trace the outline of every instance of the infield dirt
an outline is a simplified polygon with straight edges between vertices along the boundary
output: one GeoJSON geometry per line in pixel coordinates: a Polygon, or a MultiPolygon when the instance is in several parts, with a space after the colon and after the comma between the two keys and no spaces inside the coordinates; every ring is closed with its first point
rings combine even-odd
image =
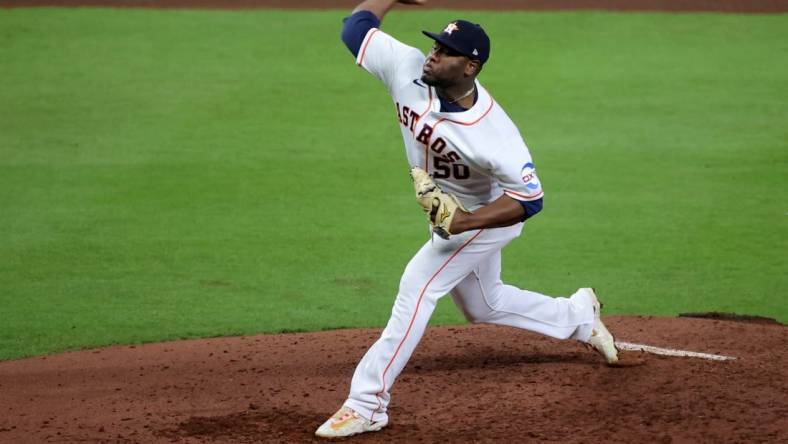
{"type": "MultiPolygon", "coordinates": [[[[701,442],[788,442],[788,361],[786,355],[788,328],[783,325],[686,318],[612,317],[605,319],[618,340],[737,357],[732,362],[661,356],[623,351],[621,366],[606,367],[599,356],[574,341],[558,341],[515,329],[491,326],[431,327],[393,389],[389,426],[381,432],[354,437],[355,442],[701,442]]],[[[0,442],[127,442],[150,443],[181,442],[312,442],[314,430],[337,409],[346,397],[354,367],[380,330],[343,330],[327,332],[210,339],[90,350],[0,363],[0,442]]]]}

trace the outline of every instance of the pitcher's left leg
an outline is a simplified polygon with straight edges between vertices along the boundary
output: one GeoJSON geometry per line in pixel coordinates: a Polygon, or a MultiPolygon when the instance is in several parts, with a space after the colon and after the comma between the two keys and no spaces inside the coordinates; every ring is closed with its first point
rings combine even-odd
{"type": "Polygon", "coordinates": [[[601,306],[593,288],[580,288],[569,298],[554,298],[505,284],[500,280],[500,254],[496,253],[479,264],[477,268],[455,287],[452,293],[453,301],[463,312],[469,321],[490,323],[515,327],[537,332],[560,339],[573,338],[589,344],[604,357],[609,364],[618,363],[618,354],[613,337],[601,320],[601,306]]]}
{"type": "Polygon", "coordinates": [[[478,267],[452,291],[453,300],[471,322],[482,322],[510,326],[536,332],[559,339],[573,338],[585,341],[590,337],[594,321],[593,302],[590,294],[581,289],[570,297],[554,297],[504,284],[500,279],[501,265],[501,254],[497,252],[478,265],[478,267]]]}

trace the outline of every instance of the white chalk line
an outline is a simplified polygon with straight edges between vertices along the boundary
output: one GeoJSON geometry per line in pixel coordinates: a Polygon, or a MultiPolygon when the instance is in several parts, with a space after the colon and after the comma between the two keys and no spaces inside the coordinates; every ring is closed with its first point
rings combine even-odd
{"type": "Polygon", "coordinates": [[[634,351],[642,351],[659,355],[685,357],[689,357],[720,361],[733,360],[737,357],[704,353],[673,349],[656,347],[643,344],[639,344],[619,341],[615,341],[615,345],[621,350],[634,351]]]}

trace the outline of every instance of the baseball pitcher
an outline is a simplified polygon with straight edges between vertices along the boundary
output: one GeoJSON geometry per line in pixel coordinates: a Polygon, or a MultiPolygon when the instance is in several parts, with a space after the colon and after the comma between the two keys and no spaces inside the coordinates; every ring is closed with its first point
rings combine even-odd
{"type": "MultiPolygon", "coordinates": [[[[614,340],[600,319],[600,304],[593,289],[581,288],[569,297],[551,297],[502,283],[501,278],[501,249],[520,235],[525,221],[541,211],[544,193],[533,159],[515,124],[477,79],[490,57],[490,40],[480,25],[462,19],[449,22],[441,32],[423,32],[434,44],[427,55],[380,30],[380,22],[397,0],[367,0],[358,5],[344,23],[341,38],[356,58],[357,64],[381,81],[391,95],[411,172],[415,197],[434,233],[411,259],[402,276],[390,320],[381,335],[357,365],[345,405],[315,431],[318,437],[333,438],[380,430],[388,424],[387,410],[392,386],[421,339],[438,299],[448,293],[469,321],[518,327],[560,339],[572,339],[587,343],[612,364],[618,361],[614,340]]],[[[400,0],[399,3],[422,4],[427,0],[400,0]]]]}

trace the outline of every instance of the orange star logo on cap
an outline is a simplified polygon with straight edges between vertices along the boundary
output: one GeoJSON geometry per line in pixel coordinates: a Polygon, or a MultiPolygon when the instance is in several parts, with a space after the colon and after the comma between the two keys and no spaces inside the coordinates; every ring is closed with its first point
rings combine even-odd
{"type": "Polygon", "coordinates": [[[445,29],[444,28],[443,32],[448,34],[451,35],[453,31],[455,31],[459,29],[459,28],[456,23],[457,22],[451,22],[453,23],[449,23],[445,29]]]}

